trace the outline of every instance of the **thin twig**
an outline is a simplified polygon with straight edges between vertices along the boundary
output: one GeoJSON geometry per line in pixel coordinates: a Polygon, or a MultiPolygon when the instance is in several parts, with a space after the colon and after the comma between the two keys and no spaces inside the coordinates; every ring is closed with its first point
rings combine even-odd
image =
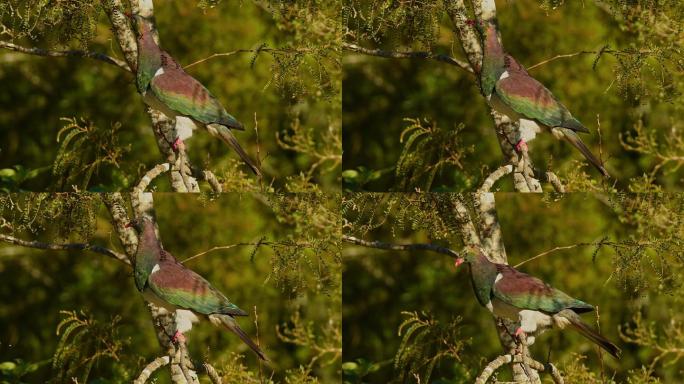
{"type": "Polygon", "coordinates": [[[29,241],[20,239],[4,234],[0,234],[0,240],[8,243],[25,247],[49,250],[87,250],[114,258],[130,266],[130,262],[125,255],[104,247],[96,245],[92,245],[87,243],[64,243],[60,244],[39,242],[40,241],[29,241]]]}
{"type": "Polygon", "coordinates": [[[88,58],[98,60],[118,67],[131,73],[131,70],[125,62],[101,53],[78,50],[68,50],[56,51],[33,47],[25,47],[4,41],[0,41],[0,48],[2,48],[18,52],[34,55],[48,57],[77,57],[88,58]]]}
{"type": "Polygon", "coordinates": [[[561,250],[566,250],[576,248],[582,246],[597,245],[597,243],[578,243],[573,245],[563,246],[558,246],[527,259],[513,266],[516,268],[526,263],[537,259],[554,252],[561,250]]]}
{"type": "Polygon", "coordinates": [[[559,59],[576,57],[576,56],[588,54],[594,54],[596,55],[600,53],[602,54],[606,53],[616,55],[626,55],[631,53],[636,54],[649,54],[653,52],[647,50],[643,50],[636,52],[621,51],[617,50],[607,49],[596,51],[589,51],[585,50],[567,54],[560,54],[550,58],[542,61],[527,68],[528,71],[540,66],[544,65],[548,63],[559,59]]]}
{"type": "Polygon", "coordinates": [[[142,384],[146,383],[150,376],[158,369],[168,364],[169,364],[170,360],[169,356],[162,356],[157,358],[146,366],[142,371],[138,377],[133,383],[136,384],[142,384]]]}
{"type": "MultiPolygon", "coordinates": [[[[215,251],[220,250],[224,250],[229,249],[240,246],[255,246],[257,247],[263,245],[280,245],[285,243],[269,242],[265,242],[261,242],[253,243],[238,243],[229,245],[221,246],[216,246],[204,251],[189,257],[181,261],[181,263],[185,263],[189,261],[209,253],[215,251]]],[[[306,246],[306,244],[297,244],[302,245],[306,246]]],[[[287,243],[289,245],[293,243],[287,243]]]]}
{"type": "Polygon", "coordinates": [[[421,243],[415,244],[394,244],[377,241],[370,241],[364,240],[351,236],[343,235],[342,240],[346,242],[362,246],[381,249],[390,250],[406,251],[413,250],[427,250],[447,255],[456,258],[460,257],[458,253],[448,248],[439,246],[434,244],[421,243]]]}
{"type": "Polygon", "coordinates": [[[377,49],[372,49],[366,48],[350,43],[343,43],[342,45],[343,49],[354,52],[374,56],[388,58],[396,58],[400,59],[405,58],[410,59],[414,58],[434,60],[456,66],[461,68],[472,74],[475,74],[472,68],[468,63],[444,54],[434,54],[429,52],[419,51],[405,51],[401,52],[395,51],[388,51],[377,49]]]}
{"type": "Polygon", "coordinates": [[[256,49],[238,49],[233,51],[221,53],[215,53],[205,58],[196,61],[183,67],[186,69],[209,60],[220,57],[226,57],[231,56],[242,53],[258,53],[262,52],[285,53],[310,53],[313,51],[311,49],[303,48],[258,48],[256,49]]]}

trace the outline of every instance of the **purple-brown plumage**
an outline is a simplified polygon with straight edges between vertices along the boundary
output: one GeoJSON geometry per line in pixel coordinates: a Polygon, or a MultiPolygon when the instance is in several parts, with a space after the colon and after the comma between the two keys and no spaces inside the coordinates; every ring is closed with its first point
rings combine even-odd
{"type": "Polygon", "coordinates": [[[193,322],[198,321],[198,316],[210,320],[213,324],[224,327],[237,335],[263,360],[268,360],[262,350],[247,335],[238,325],[233,316],[247,316],[246,312],[230,302],[228,298],[212,286],[207,280],[178,262],[172,254],[164,250],[156,234],[152,217],[142,217],[131,222],[139,234],[139,241],[134,272],[136,285],[147,301],[176,313],[176,324],[177,330],[174,340],[184,339],[183,332],[190,330],[193,322]]]}
{"type": "Polygon", "coordinates": [[[178,137],[173,145],[174,150],[183,139],[192,135],[192,131],[198,126],[206,128],[209,133],[225,142],[233,148],[244,162],[257,176],[261,177],[261,172],[259,168],[241,146],[230,129],[244,130],[243,126],[237,119],[230,115],[218,100],[201,83],[184,71],[180,64],[167,52],[162,50],[153,39],[150,26],[150,21],[139,15],[134,15],[134,19],[138,34],[138,61],[136,77],[136,85],[146,104],[173,119],[179,116],[188,118],[177,124],[178,137]]]}
{"type": "Polygon", "coordinates": [[[529,345],[534,342],[535,337],[550,328],[557,327],[561,329],[570,326],[618,359],[621,350],[615,345],[583,322],[578,313],[588,312],[594,309],[591,305],[574,298],[534,277],[521,272],[508,265],[493,263],[478,248],[470,248],[456,262],[457,266],[465,262],[469,265],[472,285],[479,302],[499,318],[507,318],[517,323],[516,336],[521,336],[523,341],[529,345]]]}

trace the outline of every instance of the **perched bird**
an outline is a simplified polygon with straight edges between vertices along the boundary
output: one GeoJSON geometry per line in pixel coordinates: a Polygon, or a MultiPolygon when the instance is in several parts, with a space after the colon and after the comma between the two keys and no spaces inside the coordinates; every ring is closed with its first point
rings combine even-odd
{"type": "Polygon", "coordinates": [[[494,110],[507,116],[514,122],[519,122],[520,129],[516,150],[526,149],[526,142],[533,139],[542,127],[550,131],[558,139],[565,139],[578,149],[605,177],[610,177],[602,163],[589,149],[577,134],[577,132],[589,133],[588,129],[572,115],[564,105],[545,87],[538,81],[529,75],[525,68],[509,54],[505,52],[497,36],[496,20],[492,18],[486,19],[477,27],[483,35],[483,61],[480,73],[480,83],[482,92],[494,110]]]}
{"type": "Polygon", "coordinates": [[[182,140],[190,136],[196,127],[205,127],[210,134],[221,139],[233,148],[245,163],[257,176],[262,177],[259,169],[239,144],[231,129],[244,130],[243,125],[230,115],[216,98],[197,80],[185,72],[169,53],[159,47],[153,38],[149,21],[139,15],[132,15],[138,36],[138,58],[136,74],[136,85],[146,104],[172,118],[176,119],[179,136],[173,144],[174,149],[183,144],[182,140]]]}
{"type": "Polygon", "coordinates": [[[511,320],[519,324],[514,335],[526,341],[526,345],[532,345],[535,337],[550,328],[557,327],[561,329],[570,326],[619,360],[619,348],[582,321],[578,314],[593,311],[593,306],[582,301],[571,297],[563,292],[552,287],[539,279],[523,273],[508,265],[492,263],[482,252],[472,249],[456,260],[456,266],[466,262],[469,266],[472,285],[478,302],[491,311],[494,316],[511,320]]]}
{"type": "Polygon", "coordinates": [[[247,313],[240,309],[202,277],[181,264],[169,252],[165,251],[156,235],[152,218],[139,218],[132,221],[129,225],[135,228],[139,235],[139,240],[136,254],[134,272],[136,286],[146,300],[156,305],[176,314],[176,332],[173,337],[173,341],[186,339],[183,334],[192,328],[192,324],[199,321],[199,317],[205,318],[215,325],[224,327],[235,334],[257,354],[260,359],[268,361],[264,353],[239,326],[234,317],[239,316],[247,316],[247,313]]]}

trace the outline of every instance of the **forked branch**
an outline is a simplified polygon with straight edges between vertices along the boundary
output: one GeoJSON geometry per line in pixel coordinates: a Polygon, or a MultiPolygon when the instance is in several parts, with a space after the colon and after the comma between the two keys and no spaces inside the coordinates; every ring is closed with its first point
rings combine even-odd
{"type": "Polygon", "coordinates": [[[458,252],[451,250],[451,249],[433,244],[426,243],[406,244],[396,244],[377,241],[369,241],[346,235],[342,236],[343,241],[354,244],[374,248],[388,250],[408,251],[413,250],[427,250],[447,255],[454,258],[458,258],[459,256],[458,252]]]}
{"type": "Polygon", "coordinates": [[[543,364],[527,356],[505,354],[507,355],[502,355],[493,360],[487,365],[476,379],[474,384],[486,384],[492,374],[506,364],[524,364],[539,372],[545,372],[549,373],[556,384],[564,384],[564,380],[555,366],[551,363],[543,364]]]}
{"type": "Polygon", "coordinates": [[[48,57],[75,57],[88,58],[101,61],[118,67],[126,71],[131,72],[131,70],[126,62],[101,53],[79,50],[50,50],[34,47],[26,47],[4,41],[0,41],[0,48],[27,54],[48,57]]]}
{"type": "Polygon", "coordinates": [[[0,241],[25,247],[49,250],[86,250],[111,257],[130,266],[130,262],[126,256],[120,253],[102,246],[94,245],[86,243],[63,243],[59,244],[55,243],[48,243],[36,241],[23,240],[15,237],[3,234],[0,234],[0,241]]]}

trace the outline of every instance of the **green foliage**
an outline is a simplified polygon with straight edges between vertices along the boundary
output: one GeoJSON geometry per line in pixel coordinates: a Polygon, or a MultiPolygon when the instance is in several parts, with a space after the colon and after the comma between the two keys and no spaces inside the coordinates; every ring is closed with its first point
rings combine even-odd
{"type": "Polygon", "coordinates": [[[473,202],[473,196],[448,193],[411,194],[397,193],[382,194],[378,193],[363,193],[359,194],[346,195],[342,203],[342,211],[345,218],[345,229],[351,234],[363,236],[379,228],[388,225],[392,233],[397,235],[404,232],[420,231],[424,230],[428,231],[430,238],[436,241],[444,241],[460,243],[459,234],[463,219],[457,215],[453,205],[457,202],[472,206],[473,202]]]}
{"type": "Polygon", "coordinates": [[[419,382],[429,382],[435,367],[442,359],[451,359],[460,360],[460,355],[465,346],[469,344],[469,340],[461,340],[460,329],[461,318],[455,318],[444,323],[435,320],[429,315],[425,313],[409,312],[401,312],[407,318],[399,325],[398,334],[402,339],[394,360],[394,368],[399,371],[398,379],[404,382],[409,378],[414,378],[419,382]]]}
{"type": "Polygon", "coordinates": [[[307,370],[311,370],[316,363],[322,366],[328,366],[339,361],[342,356],[342,351],[341,347],[342,337],[340,325],[337,321],[337,317],[331,313],[331,321],[317,329],[315,324],[311,321],[307,322],[303,321],[301,317],[301,309],[297,309],[292,316],[289,323],[276,327],[276,331],[279,339],[287,343],[306,348],[311,350],[313,356],[307,366],[307,370]]]}
{"type": "MultiPolygon", "coordinates": [[[[283,2],[279,1],[221,2],[212,0],[184,3],[174,2],[156,5],[155,16],[162,45],[218,98],[235,117],[247,125],[247,131],[236,135],[247,152],[260,158],[267,182],[262,186],[236,162],[236,157],[224,144],[204,132],[199,132],[186,144],[192,164],[212,171],[228,190],[282,191],[296,185],[298,191],[309,190],[314,183],[326,189],[338,186],[341,158],[341,70],[339,46],[342,30],[336,5],[327,1],[283,2]]],[[[99,61],[84,59],[44,58],[3,49],[0,53],[3,62],[14,63],[0,67],[0,81],[8,84],[0,94],[0,169],[41,169],[51,164],[57,174],[33,174],[25,178],[15,174],[2,177],[2,187],[8,189],[72,191],[72,185],[81,190],[128,190],[144,171],[166,160],[160,157],[143,104],[128,73],[99,61]],[[84,131],[69,141],[75,130],[85,130],[103,143],[73,147],[86,141],[84,131]],[[67,133],[59,120],[65,116],[79,116],[71,119],[67,133]],[[62,142],[66,137],[68,145],[55,145],[55,136],[62,142]],[[112,153],[112,146],[117,146],[120,152],[112,153]]],[[[43,2],[3,2],[5,13],[0,12],[0,35],[18,45],[46,49],[64,49],[48,34],[20,33],[22,24],[45,26],[47,9],[59,10],[60,16],[52,19],[54,33],[70,48],[87,46],[88,50],[121,58],[116,39],[111,33],[111,25],[98,2],[77,8],[80,1],[43,2]]],[[[156,185],[162,191],[170,189],[167,182],[156,185]]]]}
{"type": "MultiPolygon", "coordinates": [[[[341,343],[341,279],[339,198],[330,198],[320,191],[306,194],[154,194],[157,221],[163,246],[187,266],[202,275],[238,305],[250,313],[248,318],[237,319],[244,330],[256,339],[275,363],[275,367],[261,366],[239,339],[222,329],[202,321],[188,334],[190,353],[201,374],[201,361],[208,361],[227,382],[291,383],[296,384],[334,381],[340,375],[341,343]]],[[[0,307],[0,362],[14,362],[20,358],[32,364],[52,357],[61,372],[79,377],[89,373],[88,381],[125,382],[138,375],[151,360],[162,354],[145,305],[134,285],[129,267],[110,258],[85,251],[64,252],[33,249],[1,243],[0,250],[5,255],[0,262],[0,298],[7,304],[0,307]],[[116,340],[127,342],[116,350],[116,358],[109,356],[111,337],[97,337],[112,322],[99,319],[121,317],[116,327],[116,340]],[[87,317],[76,311],[65,317],[58,314],[62,308],[78,308],[95,315],[87,317]],[[59,323],[59,336],[53,332],[59,323]],[[27,292],[19,297],[15,292],[27,292]],[[8,349],[5,342],[15,346],[8,349]]],[[[88,242],[114,249],[121,249],[108,212],[102,206],[99,194],[14,194],[0,196],[0,231],[22,239],[55,242],[61,232],[70,241],[88,242]]],[[[42,366],[25,375],[28,382],[42,382],[58,375],[42,366]]],[[[160,382],[168,382],[167,369],[162,369],[153,377],[160,382]]]]}
{"type": "Polygon", "coordinates": [[[64,382],[72,378],[76,378],[82,382],[87,382],[93,365],[97,363],[101,364],[103,360],[111,359],[118,361],[119,355],[128,343],[120,339],[118,332],[120,317],[116,316],[107,322],[99,322],[83,312],[69,311],[60,311],[64,318],[57,326],[57,335],[61,336],[52,359],[52,367],[54,374],[52,382],[57,383],[64,382]]]}
{"type": "Polygon", "coordinates": [[[379,43],[385,40],[403,40],[409,36],[414,40],[413,44],[422,48],[431,48],[439,35],[440,29],[439,20],[443,7],[441,1],[415,1],[400,3],[388,0],[361,1],[357,0],[344,0],[343,5],[343,15],[347,30],[347,35],[358,41],[365,40],[371,40],[379,43]]]}
{"type": "Polygon", "coordinates": [[[45,167],[34,169],[27,169],[20,165],[17,165],[9,168],[0,169],[0,189],[4,192],[8,192],[20,189],[20,185],[27,181],[28,181],[37,177],[42,173],[50,170],[52,167],[45,167]]]}
{"type": "MultiPolygon", "coordinates": [[[[539,337],[532,349],[532,356],[543,362],[551,349],[551,360],[564,375],[567,383],[641,383],[676,382],[684,370],[681,339],[683,319],[677,308],[681,307],[684,288],[680,282],[684,272],[684,222],[684,197],[680,194],[576,194],[533,196],[522,194],[499,193],[494,197],[509,264],[514,265],[529,260],[517,269],[538,277],[557,288],[599,307],[596,327],[623,350],[622,359],[618,362],[605,355],[597,356],[592,345],[573,331],[550,331],[539,337]]],[[[385,363],[391,359],[403,359],[404,367],[424,367],[420,374],[420,383],[470,382],[488,362],[503,352],[490,313],[476,302],[465,268],[454,269],[452,259],[431,252],[381,250],[350,245],[343,249],[345,276],[343,291],[344,308],[343,341],[345,372],[351,382],[391,382],[401,375],[385,363]],[[461,352],[458,359],[443,359],[434,366],[429,381],[423,377],[432,358],[441,352],[425,350],[419,358],[405,354],[413,347],[407,331],[413,325],[418,333],[429,319],[442,325],[458,327],[458,334],[448,340],[453,343],[467,342],[467,353],[461,352]],[[426,314],[405,324],[401,336],[396,332],[406,320],[405,312],[426,314]]],[[[476,229],[482,224],[475,213],[473,195],[444,193],[420,194],[388,193],[345,194],[342,205],[346,233],[365,239],[398,244],[432,243],[458,250],[462,243],[461,225],[453,207],[456,201],[465,205],[476,229]]],[[[417,344],[437,348],[440,343],[434,340],[417,344]]],[[[497,380],[507,381],[507,373],[502,369],[497,380]]],[[[406,375],[407,382],[417,382],[416,376],[406,375]]],[[[593,322],[592,316],[587,314],[584,321],[593,322]]]]}
{"type": "Polygon", "coordinates": [[[49,360],[33,363],[26,362],[21,359],[14,359],[16,360],[1,362],[0,365],[0,384],[19,383],[25,383],[20,379],[26,375],[36,371],[51,362],[49,360]]]}
{"type": "MultiPolygon", "coordinates": [[[[574,2],[550,0],[523,0],[513,2],[497,1],[497,14],[504,47],[529,69],[530,74],[547,86],[593,133],[582,138],[591,149],[601,153],[617,183],[613,186],[600,183],[594,172],[581,170],[585,165],[573,148],[542,133],[532,143],[530,153],[538,169],[550,168],[558,175],[568,191],[588,191],[633,190],[661,186],[666,190],[680,190],[682,186],[681,116],[684,112],[682,34],[684,11],[681,1],[626,1],[574,2]]],[[[502,161],[501,150],[474,76],[454,66],[426,59],[396,59],[380,58],[350,51],[345,56],[344,140],[345,152],[343,171],[364,169],[369,174],[400,166],[407,147],[398,144],[404,130],[404,118],[421,115],[441,128],[463,123],[459,136],[460,149],[473,147],[473,151],[457,166],[449,164],[431,182],[432,191],[463,191],[475,189],[483,171],[499,168],[502,161]]],[[[443,1],[413,1],[407,2],[346,0],[343,4],[346,42],[366,48],[395,52],[416,51],[449,55],[465,61],[443,1]]],[[[363,189],[373,191],[404,190],[404,179],[386,177],[346,186],[351,190],[363,189]]],[[[431,173],[429,154],[424,154],[424,173],[431,173]]],[[[503,183],[501,190],[509,190],[511,183],[503,183]]],[[[475,17],[470,10],[467,19],[475,17]]]]}
{"type": "Polygon", "coordinates": [[[66,44],[74,40],[78,41],[81,47],[86,48],[91,40],[95,37],[97,25],[97,19],[101,10],[98,2],[83,0],[68,0],[54,1],[44,0],[34,1],[8,0],[0,4],[0,29],[3,35],[7,35],[13,39],[27,38],[34,41],[45,38],[56,44],[66,44]]]}
{"type": "Polygon", "coordinates": [[[91,122],[82,119],[70,118],[62,118],[66,125],[57,133],[57,141],[60,145],[52,170],[54,180],[54,185],[57,190],[63,190],[71,188],[84,190],[88,188],[93,174],[99,170],[101,166],[109,165],[116,166],[130,150],[130,145],[119,144],[118,135],[121,128],[121,123],[114,123],[110,129],[106,130],[97,129],[91,122]]]}
{"type": "Polygon", "coordinates": [[[454,129],[445,130],[437,127],[436,123],[427,121],[422,122],[418,119],[404,119],[410,125],[401,133],[400,140],[404,145],[402,152],[397,162],[396,173],[397,185],[400,190],[408,191],[419,190],[430,190],[437,173],[446,168],[453,167],[463,171],[462,158],[475,151],[472,146],[464,148],[459,139],[459,134],[464,130],[464,125],[460,125],[454,129]]]}
{"type": "Polygon", "coordinates": [[[68,239],[77,239],[86,241],[92,237],[96,229],[96,222],[100,200],[98,195],[94,194],[44,194],[6,194],[0,195],[0,218],[3,229],[9,229],[12,234],[28,234],[35,235],[47,232],[48,238],[60,241],[68,239]]]}
{"type": "Polygon", "coordinates": [[[376,372],[381,368],[382,364],[378,363],[372,363],[364,359],[360,358],[353,361],[347,361],[342,364],[343,376],[343,384],[359,384],[363,383],[363,378],[372,373],[376,372]]]}
{"type": "Polygon", "coordinates": [[[287,242],[282,246],[272,247],[275,254],[272,263],[272,277],[276,283],[284,292],[296,296],[306,288],[324,293],[335,292],[339,287],[339,237],[340,219],[338,210],[338,200],[334,197],[330,197],[320,193],[302,193],[290,195],[270,195],[270,204],[280,223],[292,226],[293,230],[287,242]],[[312,286],[309,277],[314,277],[312,286]]]}

